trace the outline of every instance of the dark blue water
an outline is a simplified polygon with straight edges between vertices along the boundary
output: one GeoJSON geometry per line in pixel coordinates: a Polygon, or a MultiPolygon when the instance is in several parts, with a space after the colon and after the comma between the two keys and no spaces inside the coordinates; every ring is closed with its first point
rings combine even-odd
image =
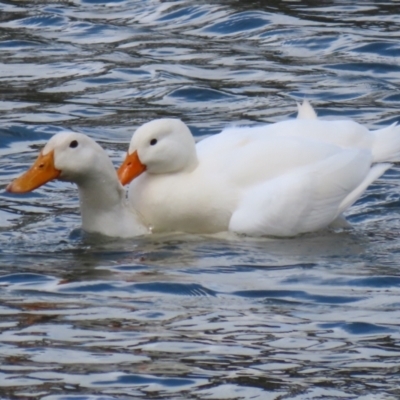
{"type": "Polygon", "coordinates": [[[347,213],[354,229],[343,232],[323,232],[286,240],[213,238],[191,235],[167,235],[121,241],[85,235],[81,232],[77,193],[73,185],[55,181],[26,196],[7,194],[3,188],[32,163],[42,145],[57,131],[70,129],[90,135],[106,148],[116,165],[121,162],[133,131],[143,123],[160,116],[182,117],[199,139],[231,124],[271,122],[296,117],[296,101],[311,100],[320,117],[348,117],[374,129],[400,120],[400,15],[397,1],[171,1],[143,0],[111,1],[93,0],[16,2],[0,0],[0,399],[90,400],[131,399],[263,399],[338,399],[383,400],[400,398],[400,195],[398,166],[384,174],[347,213]]]}

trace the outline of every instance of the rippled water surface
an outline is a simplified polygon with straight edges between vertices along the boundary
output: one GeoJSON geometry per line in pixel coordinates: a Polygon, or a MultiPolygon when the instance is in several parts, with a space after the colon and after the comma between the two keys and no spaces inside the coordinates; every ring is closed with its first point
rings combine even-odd
{"type": "Polygon", "coordinates": [[[120,241],[85,235],[79,229],[80,221],[76,187],[62,182],[51,182],[30,195],[18,196],[4,192],[5,185],[29,166],[41,147],[56,131],[70,129],[90,135],[106,148],[116,165],[121,162],[132,133],[141,124],[159,116],[182,117],[198,138],[215,133],[229,124],[256,124],[296,117],[296,100],[309,99],[322,117],[354,119],[374,129],[400,120],[400,7],[397,1],[176,1],[138,0],[0,1],[0,315],[0,397],[6,399],[263,399],[400,399],[400,238],[399,168],[395,167],[369,188],[361,200],[347,212],[354,229],[341,232],[324,232],[285,240],[169,235],[120,241]]]}

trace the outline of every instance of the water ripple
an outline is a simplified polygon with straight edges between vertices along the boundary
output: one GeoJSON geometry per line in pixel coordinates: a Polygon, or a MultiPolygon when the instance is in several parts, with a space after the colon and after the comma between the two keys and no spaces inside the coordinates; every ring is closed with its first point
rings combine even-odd
{"type": "Polygon", "coordinates": [[[259,12],[244,12],[229,16],[229,17],[202,29],[202,32],[209,34],[226,36],[236,34],[241,34],[246,31],[254,31],[263,28],[271,23],[270,19],[268,14],[264,14],[259,12]]]}
{"type": "Polygon", "coordinates": [[[62,182],[53,182],[28,195],[18,196],[3,191],[7,184],[30,165],[50,135],[67,130],[83,132],[98,140],[107,150],[116,166],[121,162],[133,131],[144,122],[161,117],[178,117],[187,122],[198,140],[233,124],[253,125],[296,117],[296,101],[310,100],[321,118],[352,118],[373,129],[399,121],[400,79],[398,62],[400,22],[397,2],[333,1],[327,2],[241,2],[233,0],[212,2],[133,0],[86,0],[53,3],[40,0],[27,3],[0,2],[0,108],[2,123],[0,129],[0,294],[0,398],[60,400],[106,400],[128,398],[187,399],[364,399],[391,400],[399,397],[399,274],[400,234],[399,167],[392,168],[346,213],[354,229],[340,232],[325,231],[289,239],[254,239],[224,235],[213,237],[180,234],[127,240],[101,238],[81,232],[77,188],[62,182]]]}

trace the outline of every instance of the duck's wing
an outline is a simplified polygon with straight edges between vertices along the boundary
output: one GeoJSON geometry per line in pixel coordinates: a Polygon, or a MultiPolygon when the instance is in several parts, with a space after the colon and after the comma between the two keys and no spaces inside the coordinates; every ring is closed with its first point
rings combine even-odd
{"type": "Polygon", "coordinates": [[[230,221],[229,229],[234,232],[257,236],[267,235],[278,236],[293,236],[300,233],[314,231],[327,226],[339,216],[344,210],[358,199],[369,184],[379,177],[390,165],[386,164],[379,164],[371,168],[371,153],[363,150],[350,149],[340,151],[324,160],[310,165],[295,169],[281,176],[253,187],[244,194],[238,208],[234,212],[230,221]]]}
{"type": "MultiPolygon", "coordinates": [[[[203,140],[197,144],[197,150],[200,157],[206,157],[217,152],[221,154],[231,152],[234,150],[249,144],[258,147],[262,145],[262,141],[267,137],[294,137],[300,140],[312,140],[345,148],[358,148],[367,149],[373,151],[377,136],[361,125],[351,120],[339,120],[331,121],[307,118],[298,118],[265,125],[260,125],[249,127],[232,127],[225,129],[219,134],[214,135],[203,140]]],[[[396,138],[400,138],[400,134],[395,132],[391,135],[396,138]]],[[[394,140],[386,140],[392,144],[394,140]]],[[[396,129],[386,129],[391,132],[396,129]]],[[[381,159],[374,161],[382,161],[382,157],[381,159]]],[[[399,147],[396,141],[396,147],[399,147]]]]}

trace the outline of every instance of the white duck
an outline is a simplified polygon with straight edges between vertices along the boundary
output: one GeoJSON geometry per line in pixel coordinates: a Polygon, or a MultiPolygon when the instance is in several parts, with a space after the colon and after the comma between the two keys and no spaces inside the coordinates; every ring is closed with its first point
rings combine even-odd
{"type": "Polygon", "coordinates": [[[254,236],[268,235],[277,236],[291,236],[320,229],[327,226],[360,197],[366,188],[389,168],[390,164],[372,164],[400,154],[400,134],[389,128],[373,133],[351,121],[323,121],[315,119],[298,119],[261,127],[247,128],[231,128],[201,141],[196,145],[189,129],[182,121],[174,119],[158,119],[143,125],[133,135],[127,156],[119,171],[120,180],[124,185],[140,174],[131,184],[129,198],[134,208],[139,211],[155,231],[177,230],[186,232],[209,233],[227,230],[254,236]],[[397,147],[381,142],[381,137],[395,137],[397,147]],[[323,134],[325,141],[318,140],[323,134]]]}
{"type": "Polygon", "coordinates": [[[115,169],[107,154],[100,145],[84,134],[66,132],[54,135],[45,146],[35,162],[28,171],[8,185],[7,190],[13,193],[27,193],[54,179],[72,182],[78,186],[83,229],[88,232],[95,232],[110,236],[129,237],[150,233],[139,216],[126,201],[125,190],[119,182],[115,169]]]}

